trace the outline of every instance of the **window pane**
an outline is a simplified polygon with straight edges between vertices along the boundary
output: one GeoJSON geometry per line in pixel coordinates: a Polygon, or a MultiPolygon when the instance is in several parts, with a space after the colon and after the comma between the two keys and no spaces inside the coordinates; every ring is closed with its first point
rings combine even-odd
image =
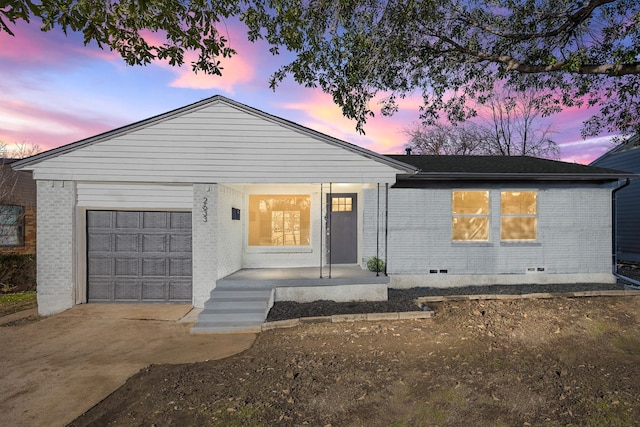
{"type": "Polygon", "coordinates": [[[4,205],[0,205],[0,225],[7,226],[11,226],[18,225],[22,216],[22,206],[4,205]]]}
{"type": "Polygon", "coordinates": [[[0,226],[0,246],[16,246],[21,244],[21,241],[19,233],[19,229],[16,227],[4,226],[0,226]]]}
{"type": "Polygon", "coordinates": [[[489,191],[454,191],[452,194],[452,213],[455,214],[469,215],[488,214],[489,210],[489,191]]]}
{"type": "Polygon", "coordinates": [[[537,208],[536,204],[537,196],[537,192],[533,191],[528,191],[524,192],[501,192],[501,214],[527,214],[531,215],[537,213],[537,208]]]}
{"type": "Polygon", "coordinates": [[[453,239],[455,241],[488,241],[489,237],[489,221],[488,217],[484,216],[482,217],[454,217],[452,221],[453,239]]]}
{"type": "Polygon", "coordinates": [[[305,246],[310,245],[310,195],[249,195],[249,246],[305,246]]]}
{"type": "Polygon", "coordinates": [[[331,206],[332,212],[348,212],[352,211],[352,197],[333,197],[332,199],[331,206]]]}
{"type": "Polygon", "coordinates": [[[23,209],[21,206],[7,205],[0,205],[0,246],[18,246],[23,244],[23,209]]]}
{"type": "Polygon", "coordinates": [[[515,216],[511,217],[501,217],[501,240],[537,240],[537,218],[532,216],[523,217],[515,216]]]}

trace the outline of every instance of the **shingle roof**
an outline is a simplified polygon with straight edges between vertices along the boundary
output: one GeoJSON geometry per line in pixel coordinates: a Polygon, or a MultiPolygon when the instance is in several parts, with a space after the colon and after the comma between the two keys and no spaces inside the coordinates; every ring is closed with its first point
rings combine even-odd
{"type": "Polygon", "coordinates": [[[560,180],[572,179],[587,180],[614,180],[635,177],[632,173],[603,168],[524,156],[498,156],[424,155],[387,155],[393,159],[407,163],[421,169],[415,177],[421,179],[495,179],[506,178],[560,180]]]}

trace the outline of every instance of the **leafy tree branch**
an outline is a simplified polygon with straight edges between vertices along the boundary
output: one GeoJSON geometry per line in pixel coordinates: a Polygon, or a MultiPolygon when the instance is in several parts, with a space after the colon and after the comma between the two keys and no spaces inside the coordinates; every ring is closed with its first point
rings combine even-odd
{"type": "Polygon", "coordinates": [[[588,106],[593,108],[594,116],[585,123],[583,135],[588,136],[607,131],[626,133],[640,132],[640,2],[632,0],[506,0],[499,2],[491,0],[291,0],[42,0],[0,0],[0,30],[12,34],[12,24],[38,16],[45,31],[55,28],[83,33],[84,41],[117,51],[129,65],[143,65],[159,58],[175,66],[184,65],[186,52],[196,52],[197,58],[191,65],[194,71],[220,75],[223,71],[223,60],[237,53],[219,28],[225,20],[234,17],[246,24],[249,41],[266,40],[273,55],[287,50],[295,55],[291,62],[274,71],[270,83],[273,88],[289,76],[304,87],[317,87],[330,94],[345,116],[355,120],[357,129],[363,131],[366,120],[374,114],[374,99],[381,99],[379,110],[382,114],[392,114],[399,109],[398,100],[414,94],[422,94],[421,119],[428,125],[446,118],[453,123],[475,117],[479,106],[487,103],[496,87],[508,87],[514,90],[533,89],[555,94],[553,101],[558,107],[588,106]]]}

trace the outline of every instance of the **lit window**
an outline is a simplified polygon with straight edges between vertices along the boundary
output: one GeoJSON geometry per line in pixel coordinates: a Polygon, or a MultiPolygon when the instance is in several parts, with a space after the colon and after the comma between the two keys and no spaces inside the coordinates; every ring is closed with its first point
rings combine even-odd
{"type": "Polygon", "coordinates": [[[0,246],[22,246],[24,243],[24,212],[22,206],[6,205],[0,205],[0,246]]]}
{"type": "Polygon", "coordinates": [[[501,193],[501,240],[537,240],[537,191],[507,191],[501,193]]]}
{"type": "Polygon", "coordinates": [[[489,241],[489,191],[452,191],[452,237],[453,241],[489,241]]]}
{"type": "Polygon", "coordinates": [[[249,195],[249,246],[310,246],[310,195],[249,195]]]}
{"type": "Polygon", "coordinates": [[[352,212],[352,197],[332,197],[332,204],[331,206],[332,212],[352,212]]]}

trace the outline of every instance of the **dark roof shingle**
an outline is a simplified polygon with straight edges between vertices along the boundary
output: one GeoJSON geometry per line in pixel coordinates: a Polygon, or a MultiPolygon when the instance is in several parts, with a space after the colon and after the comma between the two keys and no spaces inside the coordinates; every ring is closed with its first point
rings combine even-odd
{"type": "Polygon", "coordinates": [[[525,156],[488,156],[436,155],[387,155],[393,159],[407,163],[420,169],[416,177],[423,178],[435,177],[444,178],[490,178],[494,179],[502,177],[534,178],[593,179],[615,179],[633,177],[632,173],[597,167],[525,156]]]}

